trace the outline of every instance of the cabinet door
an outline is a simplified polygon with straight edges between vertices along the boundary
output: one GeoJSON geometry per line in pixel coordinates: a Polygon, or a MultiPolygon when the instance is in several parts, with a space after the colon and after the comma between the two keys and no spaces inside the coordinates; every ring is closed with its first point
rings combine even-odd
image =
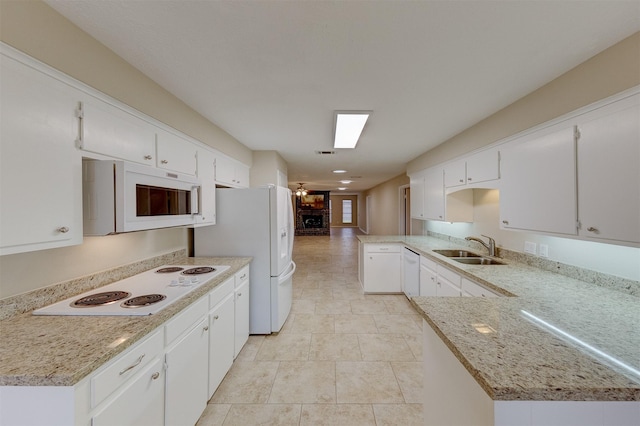
{"type": "Polygon", "coordinates": [[[436,272],[428,268],[421,264],[420,271],[420,296],[437,296],[437,276],[436,272]]]}
{"type": "Polygon", "coordinates": [[[442,168],[438,167],[427,169],[425,176],[425,181],[424,185],[425,191],[424,206],[425,218],[433,220],[444,220],[445,216],[444,176],[442,168]]]}
{"type": "Polygon", "coordinates": [[[500,205],[501,227],[505,228],[573,235],[577,234],[576,153],[575,148],[574,127],[563,126],[540,132],[509,143],[502,151],[502,188],[500,196],[500,205]]]}
{"type": "Polygon", "coordinates": [[[418,173],[410,176],[410,191],[411,196],[410,203],[410,213],[412,218],[419,219],[425,219],[424,214],[424,193],[425,189],[424,184],[424,177],[422,173],[418,173]]]}
{"type": "Polygon", "coordinates": [[[209,339],[209,372],[208,395],[210,399],[232,365],[234,357],[234,296],[232,292],[212,310],[209,315],[210,332],[209,339]]]}
{"type": "Polygon", "coordinates": [[[119,390],[117,396],[92,418],[91,422],[92,426],[111,426],[115,425],[122,426],[155,426],[164,424],[164,373],[161,359],[156,359],[137,376],[119,390]]]}
{"type": "Polygon", "coordinates": [[[156,134],[155,127],[146,121],[105,102],[91,98],[82,103],[83,118],[82,123],[82,133],[81,150],[92,152],[151,166],[155,166],[155,150],[156,134]]]}
{"type": "Polygon", "coordinates": [[[166,361],[167,367],[166,374],[165,425],[191,425],[195,424],[206,407],[208,392],[208,357],[209,333],[208,318],[205,318],[175,343],[166,353],[166,361]]]}
{"type": "Polygon", "coordinates": [[[222,184],[230,185],[232,186],[236,184],[235,169],[235,165],[232,160],[222,156],[217,156],[215,160],[215,177],[216,181],[222,184]]]}
{"type": "Polygon", "coordinates": [[[364,292],[375,293],[400,293],[402,290],[401,286],[402,276],[402,258],[401,253],[365,253],[365,269],[364,274],[365,278],[364,287],[364,292]]]}
{"type": "Polygon", "coordinates": [[[250,171],[249,167],[241,163],[236,163],[235,172],[235,185],[239,187],[243,187],[244,188],[249,187],[250,179],[250,171]]]}
{"type": "Polygon", "coordinates": [[[201,214],[196,217],[197,224],[216,224],[216,198],[215,175],[215,154],[211,151],[204,149],[199,149],[197,155],[197,174],[201,181],[201,214]]]}
{"type": "Polygon", "coordinates": [[[581,226],[579,233],[583,237],[640,243],[640,95],[636,95],[610,106],[606,112],[598,112],[599,117],[588,120],[579,124],[578,157],[578,182],[579,218],[581,226]]]}
{"type": "Polygon", "coordinates": [[[81,156],[75,145],[79,130],[79,124],[76,114],[80,92],[45,74],[3,55],[1,63],[0,166],[0,255],[39,250],[78,244],[82,244],[82,175],[81,156]]]}
{"type": "Polygon", "coordinates": [[[437,296],[446,297],[457,297],[461,296],[460,286],[448,280],[444,277],[439,275],[437,278],[437,291],[436,289],[437,296]]]}
{"type": "Polygon", "coordinates": [[[500,159],[498,148],[488,149],[474,154],[467,159],[466,166],[466,184],[472,184],[500,179],[500,167],[499,163],[500,159]]]}
{"type": "Polygon", "coordinates": [[[459,160],[452,163],[448,164],[444,167],[444,184],[447,188],[465,185],[467,181],[466,176],[466,160],[459,160]]]}
{"type": "Polygon", "coordinates": [[[169,170],[192,175],[196,175],[197,164],[196,163],[196,146],[189,141],[164,130],[158,129],[157,138],[157,167],[169,170]]]}
{"type": "Polygon", "coordinates": [[[240,284],[236,289],[234,293],[235,295],[235,322],[234,353],[234,359],[235,359],[248,339],[249,333],[249,280],[247,279],[240,284]]]}

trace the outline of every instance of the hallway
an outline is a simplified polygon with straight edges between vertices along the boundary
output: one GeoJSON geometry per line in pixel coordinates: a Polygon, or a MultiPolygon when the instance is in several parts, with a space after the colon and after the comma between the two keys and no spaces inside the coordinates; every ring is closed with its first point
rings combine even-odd
{"type": "Polygon", "coordinates": [[[209,403],[197,426],[230,425],[422,425],[422,352],[421,317],[416,314],[404,295],[364,295],[357,278],[358,244],[355,228],[331,228],[331,236],[302,236],[295,239],[293,257],[297,267],[293,283],[293,304],[291,313],[280,334],[265,336],[251,336],[229,372],[209,403]]]}

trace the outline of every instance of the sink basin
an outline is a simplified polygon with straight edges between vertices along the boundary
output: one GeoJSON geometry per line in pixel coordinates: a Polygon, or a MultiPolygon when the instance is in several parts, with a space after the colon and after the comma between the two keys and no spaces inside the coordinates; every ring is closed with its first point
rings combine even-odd
{"type": "Polygon", "coordinates": [[[505,263],[494,259],[481,257],[473,257],[469,258],[462,257],[458,258],[451,259],[457,262],[466,264],[483,265],[505,265],[505,263]]]}
{"type": "Polygon", "coordinates": [[[445,250],[433,250],[433,253],[434,252],[447,257],[464,258],[477,258],[481,256],[479,255],[468,251],[462,250],[443,249],[445,250]]]}

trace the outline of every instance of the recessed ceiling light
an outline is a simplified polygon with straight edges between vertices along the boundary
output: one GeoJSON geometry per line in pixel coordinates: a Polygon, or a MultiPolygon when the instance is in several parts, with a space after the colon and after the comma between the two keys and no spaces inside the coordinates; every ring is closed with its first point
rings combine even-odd
{"type": "Polygon", "coordinates": [[[342,170],[338,169],[339,170],[333,170],[333,173],[340,174],[348,172],[346,170],[342,170]]]}
{"type": "Polygon", "coordinates": [[[338,190],[343,191],[347,189],[348,188],[343,187],[339,187],[338,190]]]}
{"type": "Polygon", "coordinates": [[[350,149],[355,148],[367,120],[370,114],[370,111],[336,111],[335,116],[335,125],[334,148],[346,148],[350,149]]]}
{"type": "Polygon", "coordinates": [[[349,184],[353,182],[350,180],[341,180],[340,183],[345,184],[349,184]]]}

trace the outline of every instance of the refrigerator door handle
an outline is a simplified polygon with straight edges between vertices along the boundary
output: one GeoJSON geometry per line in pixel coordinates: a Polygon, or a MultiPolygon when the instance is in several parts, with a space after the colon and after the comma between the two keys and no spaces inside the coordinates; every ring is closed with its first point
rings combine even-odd
{"type": "Polygon", "coordinates": [[[291,271],[290,271],[281,277],[279,279],[279,283],[285,282],[286,281],[295,273],[297,266],[295,262],[293,261],[291,261],[291,271]]]}

